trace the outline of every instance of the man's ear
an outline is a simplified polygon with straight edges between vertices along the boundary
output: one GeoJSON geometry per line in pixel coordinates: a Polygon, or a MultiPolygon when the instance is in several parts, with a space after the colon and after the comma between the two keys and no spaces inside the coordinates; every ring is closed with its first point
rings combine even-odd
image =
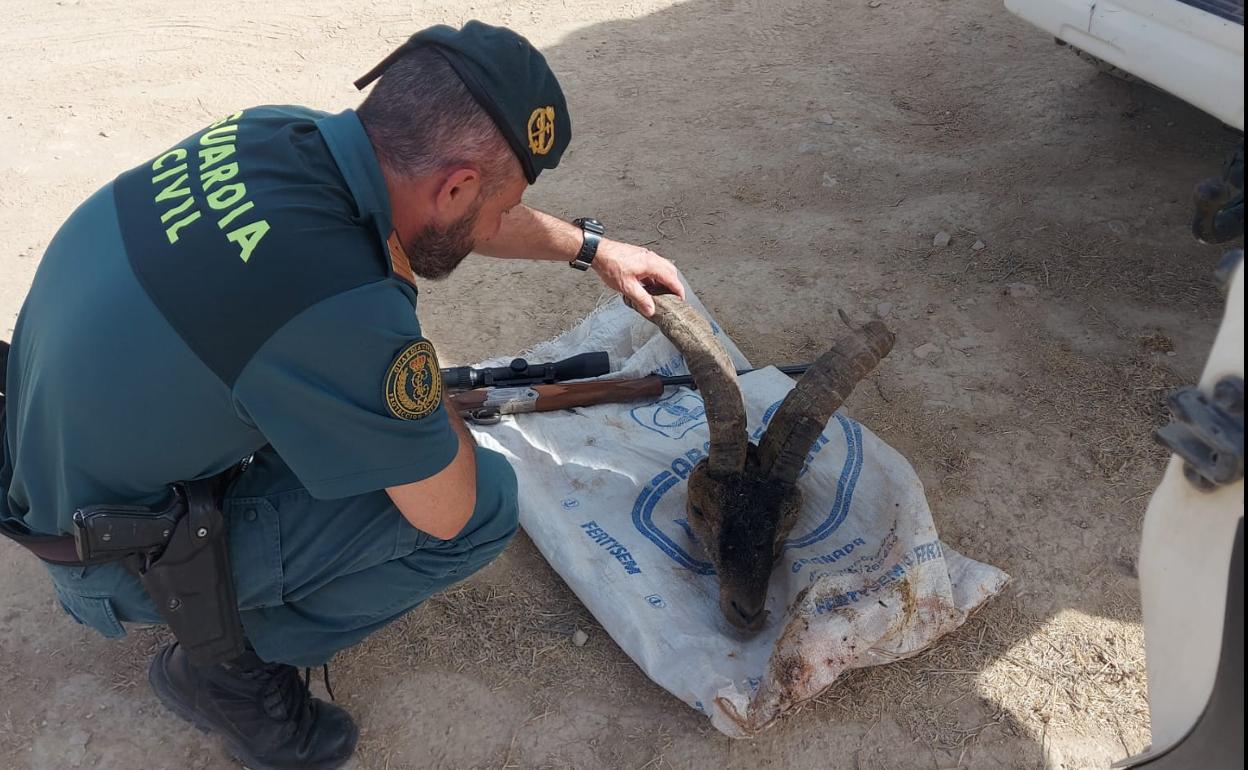
{"type": "Polygon", "coordinates": [[[439,219],[443,224],[456,221],[467,215],[478,201],[482,191],[480,171],[470,165],[449,169],[435,193],[435,208],[439,219]]]}

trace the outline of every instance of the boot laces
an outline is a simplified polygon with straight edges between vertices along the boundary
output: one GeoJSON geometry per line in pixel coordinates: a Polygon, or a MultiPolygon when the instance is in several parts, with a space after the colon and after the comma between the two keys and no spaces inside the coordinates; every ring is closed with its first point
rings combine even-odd
{"type": "MultiPolygon", "coordinates": [[[[323,683],[331,701],[337,702],[330,683],[329,667],[328,663],[322,665],[323,683]]],[[[305,667],[303,681],[305,688],[310,688],[311,675],[312,667],[305,667]]]]}
{"type": "Polygon", "coordinates": [[[266,667],[255,672],[255,677],[262,679],[261,704],[267,715],[274,720],[291,723],[296,733],[305,730],[313,715],[311,706],[313,699],[309,690],[300,676],[297,667],[282,665],[275,665],[266,667]]]}

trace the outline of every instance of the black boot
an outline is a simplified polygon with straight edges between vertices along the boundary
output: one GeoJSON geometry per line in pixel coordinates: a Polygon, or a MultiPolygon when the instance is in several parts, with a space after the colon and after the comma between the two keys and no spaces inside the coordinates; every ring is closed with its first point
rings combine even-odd
{"type": "Polygon", "coordinates": [[[203,731],[218,733],[225,739],[232,754],[252,770],[331,770],[344,764],[352,755],[358,739],[358,729],[345,710],[311,696],[296,667],[265,663],[252,653],[229,663],[206,667],[193,666],[177,643],[159,650],[149,667],[149,681],[158,698],[171,710],[203,731]]]}

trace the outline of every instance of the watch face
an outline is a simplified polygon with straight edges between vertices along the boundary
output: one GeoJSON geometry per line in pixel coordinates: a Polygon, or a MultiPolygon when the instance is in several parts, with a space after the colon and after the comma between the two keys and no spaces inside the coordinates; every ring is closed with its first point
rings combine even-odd
{"type": "Polygon", "coordinates": [[[582,228],[601,235],[605,233],[605,229],[601,222],[593,218],[582,218],[575,221],[582,228]]]}

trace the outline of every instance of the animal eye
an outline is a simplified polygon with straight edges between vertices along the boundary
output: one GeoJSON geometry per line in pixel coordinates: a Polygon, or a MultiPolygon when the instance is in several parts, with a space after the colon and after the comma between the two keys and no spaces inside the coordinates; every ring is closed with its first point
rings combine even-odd
{"type": "Polygon", "coordinates": [[[690,511],[695,517],[700,519],[704,517],[702,511],[699,507],[695,506],[691,506],[690,511]]]}

